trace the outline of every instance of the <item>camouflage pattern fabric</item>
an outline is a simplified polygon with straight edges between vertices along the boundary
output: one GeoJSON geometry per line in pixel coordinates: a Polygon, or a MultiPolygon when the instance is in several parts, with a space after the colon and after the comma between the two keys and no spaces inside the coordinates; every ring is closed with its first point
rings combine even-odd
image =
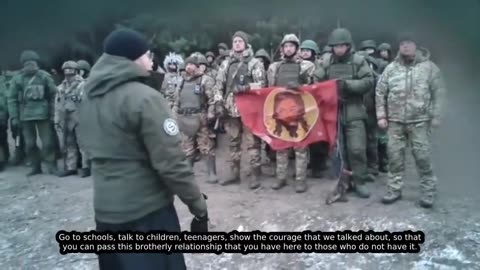
{"type": "Polygon", "coordinates": [[[54,120],[55,128],[60,144],[60,149],[64,154],[64,162],[67,170],[72,171],[76,170],[79,158],[78,154],[79,150],[75,129],[76,130],[78,123],[77,107],[81,100],[84,80],[81,76],[77,75],[70,80],[72,81],[64,80],[58,87],[58,91],[55,100],[55,113],[54,120]]]}
{"type": "Polygon", "coordinates": [[[160,92],[163,94],[172,109],[175,101],[176,89],[178,88],[179,84],[181,81],[181,76],[179,73],[175,72],[169,72],[167,73],[166,73],[163,81],[162,84],[160,92]]]}
{"type": "Polygon", "coordinates": [[[243,125],[240,118],[236,118],[230,117],[225,120],[225,126],[229,139],[229,143],[230,161],[234,164],[239,163],[241,159],[241,154],[242,134],[243,136],[243,141],[246,145],[247,149],[247,153],[249,161],[249,169],[248,173],[251,173],[253,168],[259,168],[261,164],[261,140],[250,132],[248,128],[243,125]]]}
{"type": "Polygon", "coordinates": [[[423,122],[405,124],[405,123],[390,122],[388,129],[389,142],[388,143],[389,167],[389,176],[387,184],[388,188],[393,192],[399,192],[403,187],[403,181],[405,166],[405,151],[408,144],[411,145],[412,152],[415,160],[416,169],[420,177],[421,188],[425,196],[434,196],[436,190],[437,180],[436,176],[434,175],[431,158],[431,130],[428,122],[422,121],[423,122]]]}

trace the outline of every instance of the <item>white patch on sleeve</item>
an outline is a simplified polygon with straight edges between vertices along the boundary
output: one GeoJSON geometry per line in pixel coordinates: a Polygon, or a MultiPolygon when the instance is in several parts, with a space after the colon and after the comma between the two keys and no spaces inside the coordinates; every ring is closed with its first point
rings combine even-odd
{"type": "Polygon", "coordinates": [[[168,134],[166,135],[175,136],[179,134],[179,128],[175,120],[171,118],[167,118],[164,122],[163,125],[164,131],[168,134]]]}

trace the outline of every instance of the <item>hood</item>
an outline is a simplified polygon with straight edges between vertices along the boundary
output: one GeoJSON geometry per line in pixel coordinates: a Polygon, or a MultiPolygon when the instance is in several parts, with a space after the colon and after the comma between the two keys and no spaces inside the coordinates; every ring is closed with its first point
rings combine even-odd
{"type": "Polygon", "coordinates": [[[119,85],[129,81],[141,79],[149,76],[149,72],[140,68],[137,64],[127,58],[103,54],[91,69],[90,75],[86,82],[85,81],[84,89],[89,98],[103,95],[108,92],[115,89],[119,85]]]}
{"type": "MultiPolygon", "coordinates": [[[[414,64],[423,62],[428,61],[430,57],[430,53],[429,50],[423,47],[419,47],[417,50],[414,62],[412,63],[414,64]]],[[[395,61],[400,63],[403,64],[403,61],[401,57],[400,58],[400,53],[397,53],[397,55],[395,59],[395,61]]]]}

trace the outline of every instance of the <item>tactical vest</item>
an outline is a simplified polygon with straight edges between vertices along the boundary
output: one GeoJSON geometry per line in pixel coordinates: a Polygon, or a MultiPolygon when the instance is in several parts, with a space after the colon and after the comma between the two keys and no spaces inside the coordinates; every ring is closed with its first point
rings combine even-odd
{"type": "Polygon", "coordinates": [[[276,73],[274,86],[286,86],[293,83],[295,85],[299,85],[301,84],[300,79],[300,64],[298,63],[292,62],[288,62],[286,63],[282,63],[280,64],[276,73]]]}
{"type": "Polygon", "coordinates": [[[61,93],[62,97],[59,96],[57,102],[58,102],[62,101],[59,99],[63,98],[64,104],[64,108],[67,112],[71,112],[75,111],[77,107],[81,100],[81,92],[79,88],[78,90],[79,84],[83,81],[79,80],[74,80],[71,84],[71,85],[65,87],[63,93],[61,93]]]}
{"type": "Polygon", "coordinates": [[[234,88],[238,85],[247,85],[253,82],[253,78],[249,75],[248,68],[248,61],[242,62],[236,61],[230,63],[227,74],[226,89],[226,93],[228,93],[232,92],[234,88]]]}
{"type": "Polygon", "coordinates": [[[37,74],[36,74],[29,78],[24,76],[22,79],[23,79],[23,86],[24,86],[22,90],[21,100],[25,103],[31,102],[46,101],[48,93],[46,93],[46,91],[45,82],[43,78],[37,74]]]}
{"type": "Polygon", "coordinates": [[[201,85],[203,76],[199,76],[199,77],[193,80],[188,81],[184,80],[182,81],[182,85],[179,91],[179,113],[198,113],[206,107],[206,102],[204,94],[204,90],[201,85]]]}

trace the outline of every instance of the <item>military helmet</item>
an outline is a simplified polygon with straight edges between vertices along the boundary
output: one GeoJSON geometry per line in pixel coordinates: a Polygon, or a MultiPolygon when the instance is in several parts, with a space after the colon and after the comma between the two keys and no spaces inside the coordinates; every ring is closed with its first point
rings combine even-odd
{"type": "Polygon", "coordinates": [[[300,45],[300,41],[296,35],[294,34],[286,34],[282,40],[281,42],[281,46],[283,46],[285,43],[290,42],[296,44],[298,46],[300,45]]]}
{"type": "Polygon", "coordinates": [[[267,59],[268,61],[272,61],[270,59],[270,57],[268,53],[265,49],[260,49],[255,53],[255,57],[263,57],[267,59]]]}
{"type": "Polygon", "coordinates": [[[371,48],[376,50],[377,46],[375,41],[373,40],[365,40],[360,43],[359,49],[362,50],[366,49],[371,48]]]}
{"type": "Polygon", "coordinates": [[[198,56],[196,55],[191,55],[190,57],[186,58],[185,62],[185,66],[189,64],[193,64],[197,66],[200,64],[199,61],[198,56]]]}
{"type": "Polygon", "coordinates": [[[328,45],[332,46],[344,44],[348,44],[352,45],[353,44],[353,40],[351,34],[349,30],[344,28],[338,28],[334,30],[333,30],[329,37],[328,44],[328,45]]]}
{"type": "Polygon", "coordinates": [[[197,61],[199,65],[203,64],[205,65],[209,65],[207,58],[202,54],[198,54],[197,56],[196,54],[197,61]]]}
{"type": "Polygon", "coordinates": [[[26,50],[21,53],[20,60],[22,64],[28,61],[39,61],[39,55],[34,51],[30,50],[26,50]]]}
{"type": "Polygon", "coordinates": [[[224,43],[219,43],[217,47],[220,48],[224,48],[222,49],[228,50],[228,46],[224,43]]]}
{"type": "Polygon", "coordinates": [[[391,51],[391,45],[387,43],[383,43],[379,45],[377,50],[380,51],[391,51]]]}
{"type": "Polygon", "coordinates": [[[316,42],[312,40],[306,40],[302,42],[300,46],[300,49],[309,49],[313,51],[315,55],[319,53],[319,48],[316,42]]]}
{"type": "Polygon", "coordinates": [[[69,69],[78,69],[78,64],[74,61],[71,60],[64,62],[62,66],[62,70],[69,69]]]}
{"type": "Polygon", "coordinates": [[[88,71],[90,71],[91,67],[89,63],[85,60],[81,60],[77,61],[77,63],[78,69],[88,71]]]}
{"type": "Polygon", "coordinates": [[[215,58],[215,54],[213,52],[209,51],[207,52],[206,52],[205,56],[208,57],[210,56],[211,57],[215,58]]]}

